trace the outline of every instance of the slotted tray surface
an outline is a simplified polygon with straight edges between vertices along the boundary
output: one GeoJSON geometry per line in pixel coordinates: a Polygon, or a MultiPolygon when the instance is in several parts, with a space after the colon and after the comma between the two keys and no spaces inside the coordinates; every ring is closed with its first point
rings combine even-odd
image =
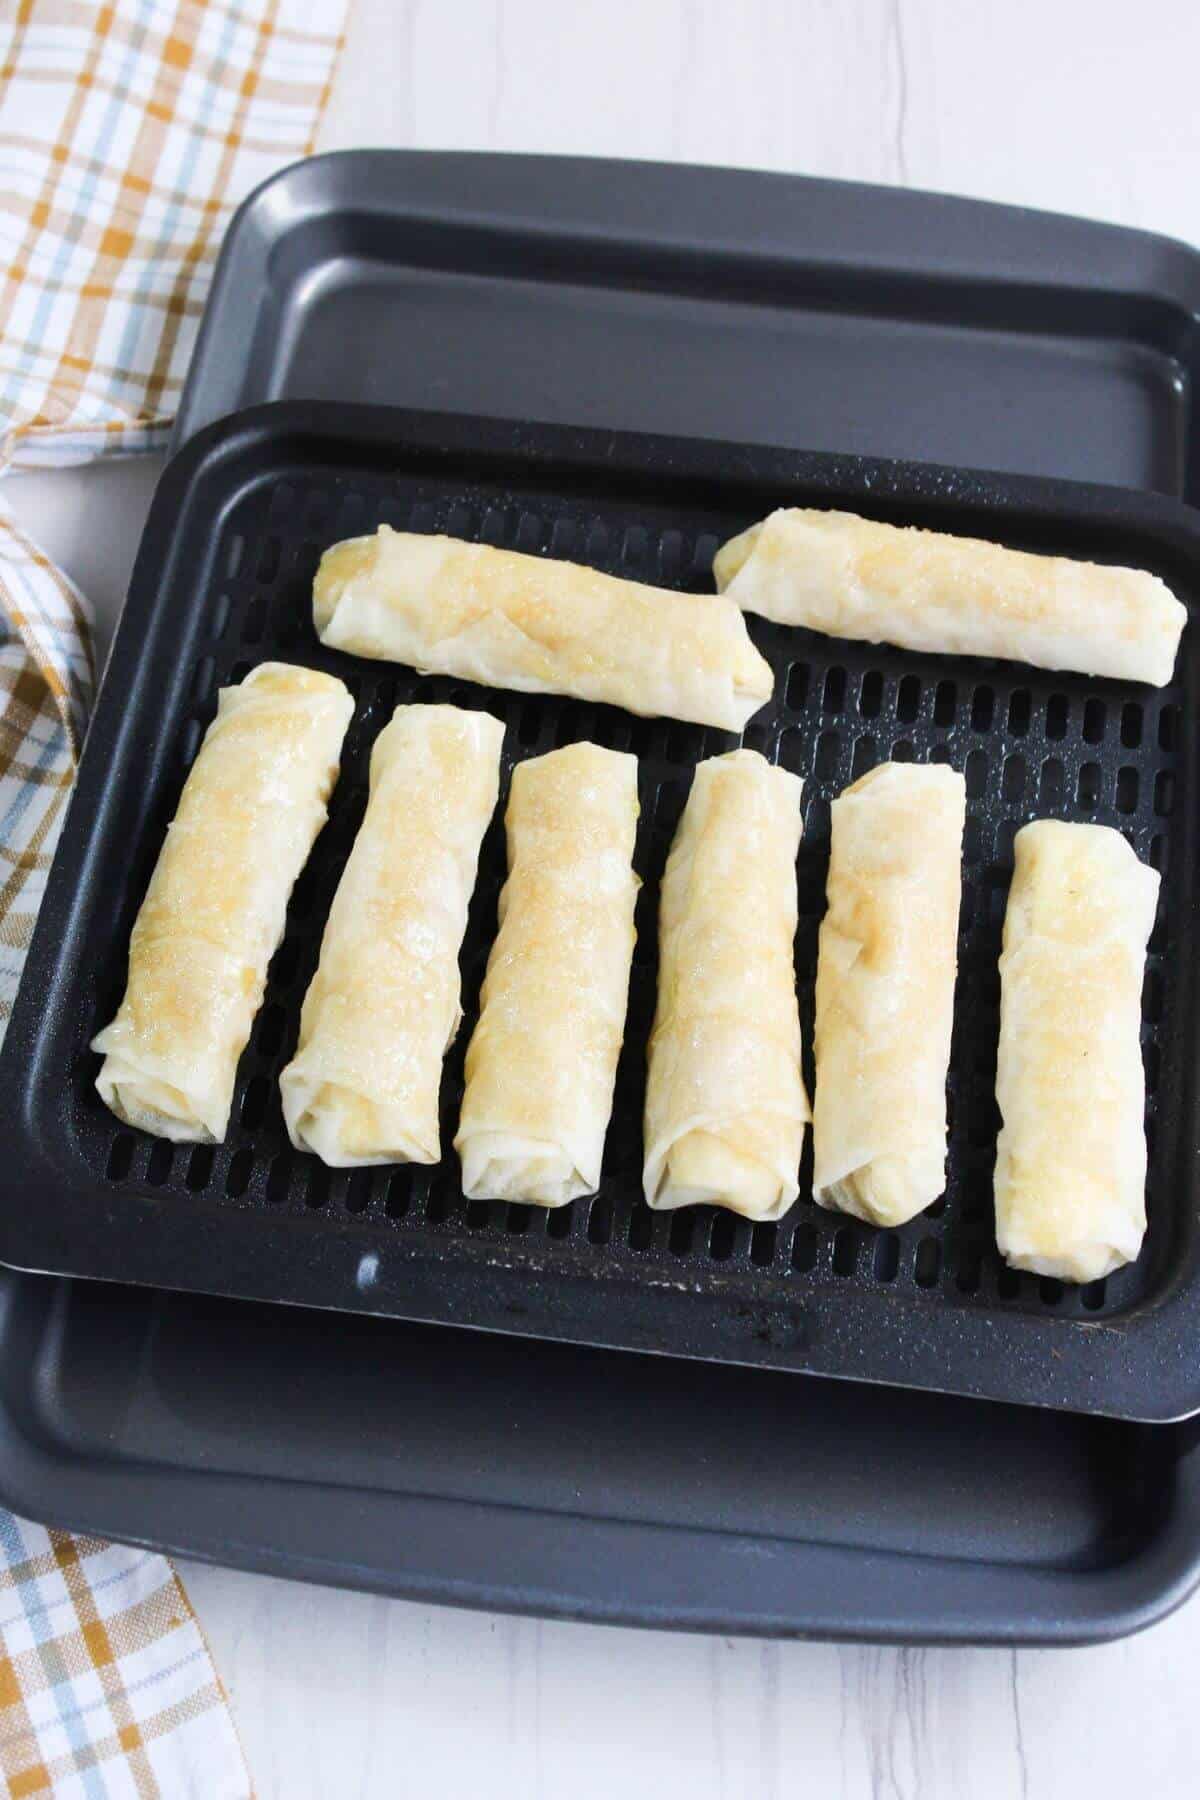
{"type": "Polygon", "coordinates": [[[966,773],[968,800],[946,1198],[900,1231],[877,1232],[812,1204],[807,1150],[799,1202],[780,1224],[755,1225],[710,1208],[654,1215],[640,1199],[643,1064],[655,993],[657,884],[696,760],[732,747],[730,734],[549,697],[504,694],[324,650],[311,627],[310,586],[321,548],[384,522],[563,556],[668,586],[707,588],[716,544],[776,504],[813,502],[1157,569],[1190,604],[1200,533],[1180,507],[1115,491],[837,458],[339,407],[267,406],[204,432],[173,462],[156,497],[0,1071],[0,1093],[13,1119],[0,1254],[18,1266],[431,1319],[1161,1419],[1200,1408],[1200,1361],[1190,1349],[1198,1311],[1192,1094],[1194,648],[1188,632],[1175,685],[1161,692],[1003,664],[912,655],[751,621],[751,633],[776,670],[776,699],[748,728],[745,741],[806,778],[796,963],[810,1083],[812,991],[827,860],[830,798],[883,758],[949,762],[966,773]],[[330,901],[364,809],[369,748],[396,703],[412,698],[488,708],[506,719],[505,764],[584,737],[639,755],[642,815],[635,863],[644,881],[625,1043],[599,1195],[560,1211],[463,1200],[451,1140],[504,865],[503,799],[486,839],[462,958],[465,1020],[445,1066],[441,1165],[336,1172],[288,1147],[277,1094],[330,901]],[[239,1080],[227,1143],[217,1148],[173,1146],[124,1129],[97,1099],[89,1041],[120,1001],[129,931],[219,688],[269,656],[307,662],[345,678],[357,700],[329,822],[298,885],[239,1080]],[[1140,1260],[1083,1290],[1007,1270],[994,1250],[991,1188],[1000,934],[1017,827],[1041,815],[1112,823],[1165,878],[1143,996],[1151,1223],[1140,1260]]]}

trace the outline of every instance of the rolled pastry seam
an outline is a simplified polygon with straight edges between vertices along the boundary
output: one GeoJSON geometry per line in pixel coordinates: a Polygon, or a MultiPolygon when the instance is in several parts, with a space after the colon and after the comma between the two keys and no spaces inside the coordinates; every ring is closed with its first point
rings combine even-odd
{"type": "Polygon", "coordinates": [[[1026,826],[1015,837],[1015,869],[1006,912],[1001,960],[1001,1014],[996,1093],[1002,1118],[994,1180],[997,1243],[1011,1266],[1074,1282],[1098,1280],[1138,1255],[1145,1229],[1146,1152],[1140,1023],[1145,954],[1156,911],[1160,876],[1140,862],[1122,835],[1109,827],[1042,820],[1026,826]]]}
{"type": "Polygon", "coordinates": [[[266,662],[219,695],[218,709],[193,764],[132,931],[126,992],[115,1018],[91,1043],[104,1057],[96,1085],[109,1109],[130,1125],[178,1142],[218,1143],[225,1137],[239,1060],[263,996],[268,964],[283,934],[288,898],[325,818],[354,701],[341,681],[305,668],[266,662]]]}
{"type": "Polygon", "coordinates": [[[399,706],[372,748],[368,807],[338,886],[323,936],[319,964],[303,1003],[297,1053],[280,1077],[283,1112],[292,1143],[335,1167],[401,1162],[436,1163],[440,1155],[438,1104],[443,1058],[461,1020],[459,955],[476,875],[480,845],[497,800],[503,723],[488,714],[442,705],[399,706]]]}
{"type": "Polygon", "coordinates": [[[797,922],[796,858],[801,834],[801,780],[742,748],[699,764],[663,877],[660,905],[660,960],[657,1011],[650,1044],[645,1116],[644,1192],[648,1205],[662,1210],[709,1201],[759,1221],[778,1219],[797,1198],[799,1164],[809,1109],[801,1072],[801,1037],[794,971],[794,939],[797,922]]]}
{"type": "Polygon", "coordinates": [[[465,1092],[456,1144],[462,1163],[463,1193],[471,1198],[516,1200],[556,1207],[597,1189],[623,1034],[634,940],[634,908],[639,884],[631,866],[638,816],[637,759],[588,743],[580,743],[519,764],[514,770],[507,812],[508,877],[499,902],[499,927],[481,994],[481,1015],[467,1052],[465,1092]]]}
{"type": "Polygon", "coordinates": [[[820,931],[815,1010],[814,1200],[882,1227],[900,1225],[934,1202],[944,1190],[947,1129],[946,1082],[952,1033],[965,803],[965,779],[949,767],[888,763],[871,770],[833,802],[826,913],[820,931]]]}
{"type": "Polygon", "coordinates": [[[424,673],[449,674],[503,689],[565,694],[651,716],[665,715],[738,732],[773,692],[773,671],[753,646],[737,606],[717,595],[683,593],[612,577],[580,565],[437,536],[396,532],[384,524],[375,535],[343,541],[324,552],[314,586],[314,623],[323,643],[355,654],[408,664],[424,673]]]}
{"type": "Polygon", "coordinates": [[[1017,660],[1049,669],[1065,669],[1162,686],[1170,682],[1187,613],[1163,581],[1148,572],[1012,550],[986,541],[876,522],[843,511],[781,509],[724,545],[713,562],[718,589],[747,611],[842,638],[888,643],[913,650],[1017,660]]]}

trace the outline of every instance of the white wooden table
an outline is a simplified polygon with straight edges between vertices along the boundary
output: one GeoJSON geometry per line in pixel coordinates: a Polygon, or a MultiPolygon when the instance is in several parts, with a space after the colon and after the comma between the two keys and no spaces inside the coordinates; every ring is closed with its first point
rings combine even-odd
{"type": "MultiPolygon", "coordinates": [[[[1106,1648],[1068,1653],[857,1649],[668,1636],[441,1611],[188,1565],[184,1575],[232,1698],[260,1795],[608,1799],[766,1800],[795,1793],[817,1800],[992,1800],[1149,1792],[1161,1800],[1200,1792],[1200,1735],[1195,1726],[1200,1600],[1144,1637],[1106,1648]]],[[[372,144],[590,153],[735,164],[925,187],[1087,214],[1200,240],[1200,4],[1189,0],[665,0],[354,0],[351,29],[321,147],[372,144]]],[[[15,479],[9,491],[26,526],[61,560],[95,602],[104,639],[115,619],[159,464],[146,463],[15,479]]]]}

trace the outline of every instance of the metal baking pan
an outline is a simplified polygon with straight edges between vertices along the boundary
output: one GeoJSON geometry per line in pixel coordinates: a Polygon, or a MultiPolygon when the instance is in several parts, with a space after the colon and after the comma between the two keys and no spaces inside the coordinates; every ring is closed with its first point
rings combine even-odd
{"type": "MultiPolygon", "coordinates": [[[[1200,1459],[1194,1426],[1152,1428],[769,1373],[543,1344],[516,1370],[521,1339],[324,1314],[0,1272],[0,1487],[8,1505],[56,1523],[276,1574],[479,1605],[720,1629],[767,1629],[751,1572],[763,1568],[776,1631],[895,1641],[1080,1642],[1137,1630],[1179,1603],[1200,1576],[1200,1459]],[[544,1483],[574,1420],[607,1422],[574,1461],[571,1518],[547,1537],[544,1483]],[[775,1527],[726,1513],[720,1494],[762,1488],[792,1444],[803,1454],[778,1491],[775,1527]],[[637,1506],[661,1528],[609,1556],[614,1512],[637,1506]],[[522,1495],[495,1485],[518,1451],[528,1474],[522,1495]],[[670,1456],[655,1453],[667,1421],[670,1456]]],[[[545,262],[499,284],[452,250],[458,225],[509,236],[513,220],[532,222],[553,281],[587,266],[597,238],[625,246],[620,273],[591,287],[586,367],[565,343],[538,394],[541,416],[725,436],[732,392],[745,438],[800,447],[814,443],[1193,493],[1200,491],[1189,395],[1196,373],[1200,258],[1178,244],[1085,222],[843,183],[550,159],[365,151],[298,164],[259,191],[232,225],[181,410],[177,443],[222,412],[271,398],[328,396],[479,411],[482,367],[490,411],[516,418],[543,339],[545,262]],[[644,262],[686,264],[695,306],[649,308],[644,262]],[[735,309],[703,301],[708,241],[738,278],[735,309]],[[651,349],[672,377],[654,414],[643,392],[651,349]],[[440,277],[432,281],[424,226],[441,224],[440,277]],[[450,330],[433,392],[426,355],[450,330]],[[785,380],[776,379],[781,325],[791,344],[785,380]],[[854,347],[863,320],[870,338],[870,368],[854,347]],[[262,312],[284,333],[246,328],[262,312]],[[780,301],[779,271],[802,275],[780,301]]]]}
{"type": "Polygon", "coordinates": [[[641,1100],[654,999],[657,881],[697,760],[735,742],[728,734],[562,699],[486,690],[323,649],[311,621],[312,582],[321,547],[383,522],[560,555],[676,587],[709,588],[716,545],[779,504],[829,505],[1044,550],[1148,566],[1189,603],[1200,589],[1200,520],[1175,502],[1111,489],[746,446],[288,401],[209,426],[175,458],[156,494],[0,1063],[0,1109],[14,1121],[0,1178],[0,1260],[23,1267],[451,1323],[1151,1419],[1200,1411],[1200,1240],[1195,1199],[1196,731],[1200,637],[1186,632],[1175,682],[1159,691],[976,659],[923,657],[750,621],[775,674],[775,699],[750,722],[745,740],[805,778],[797,971],[807,1041],[832,798],[856,775],[885,758],[946,762],[966,772],[968,807],[946,1198],[903,1228],[882,1233],[813,1205],[806,1157],[799,1202],[779,1225],[753,1225],[712,1207],[654,1215],[641,1199],[641,1100]],[[399,700],[484,705],[506,720],[505,764],[584,737],[638,753],[642,812],[635,863],[643,879],[626,1036],[598,1196],[559,1210],[464,1200],[453,1140],[468,1042],[505,868],[499,813],[486,839],[463,953],[465,1017],[442,1082],[442,1163],[337,1172],[289,1147],[278,1095],[331,899],[363,812],[370,747],[399,700]],[[339,674],[358,700],[329,820],[294,896],[221,1147],[176,1146],[122,1126],[98,1099],[90,1041],[119,1005],[130,929],[219,688],[275,655],[339,674]],[[1040,814],[1110,823],[1164,874],[1142,1008],[1151,1155],[1148,1239],[1137,1262],[1084,1290],[1007,1270],[995,1253],[991,1195],[1000,931],[1017,827],[1040,814]]]}
{"type": "Polygon", "coordinates": [[[266,182],[242,207],[224,245],[176,426],[176,447],[213,419],[272,398],[343,400],[929,461],[1200,495],[1190,381],[1197,362],[1200,260],[1191,248],[1154,235],[1034,211],[887,188],[746,172],[595,159],[355,150],[311,159],[266,182]]]}
{"type": "Polygon", "coordinates": [[[913,1642],[1080,1643],[1141,1629],[1181,1600],[1195,1583],[1200,1527],[1200,1425],[1165,1428],[457,1330],[31,1277],[10,1280],[0,1297],[0,1467],[5,1501],[30,1517],[264,1572],[453,1604],[638,1625],[736,1633],[913,1642]]]}

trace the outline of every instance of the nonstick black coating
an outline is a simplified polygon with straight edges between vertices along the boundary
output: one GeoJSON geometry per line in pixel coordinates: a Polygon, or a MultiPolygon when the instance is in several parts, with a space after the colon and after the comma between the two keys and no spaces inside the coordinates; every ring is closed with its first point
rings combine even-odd
{"type": "Polygon", "coordinates": [[[295,402],[248,413],[203,432],[172,464],[156,497],[0,1071],[0,1101],[17,1123],[6,1164],[0,1256],[21,1267],[512,1330],[564,1339],[899,1383],[1152,1419],[1200,1408],[1200,1372],[1190,1346],[1200,1310],[1193,1189],[1194,713],[1197,650],[1188,631],[1175,684],[1162,692],[1006,664],[918,656],[751,621],[753,637],[776,669],[776,700],[749,725],[744,741],[805,777],[797,972],[807,1044],[832,796],[885,757],[950,762],[967,776],[968,808],[946,1199],[901,1230],[880,1233],[812,1205],[806,1154],[800,1202],[779,1225],[753,1225],[709,1208],[656,1216],[640,1199],[642,1070],[653,1002],[658,878],[696,760],[733,746],[731,735],[549,697],[502,694],[324,650],[311,627],[311,580],[322,547],[385,521],[559,555],[669,586],[707,588],[716,544],[776,504],[810,502],[1157,570],[1191,603],[1200,533],[1181,507],[1111,490],[773,450],[295,402]],[[636,862],[644,881],[626,1039],[599,1196],[558,1212],[463,1200],[450,1140],[503,867],[502,806],[487,837],[462,960],[466,1021],[446,1064],[442,1165],[336,1173],[287,1146],[275,1078],[290,1054],[329,903],[362,813],[369,749],[396,702],[416,698],[485,707],[506,719],[505,764],[584,737],[639,754],[642,813],[636,862]],[[174,1147],[123,1128],[96,1097],[90,1037],[113,1014],[123,987],[128,933],[219,687],[270,656],[306,662],[347,679],[358,703],[329,820],[298,887],[239,1079],[228,1142],[218,1149],[174,1147]],[[999,937],[1017,827],[1045,815],[1115,824],[1165,877],[1144,992],[1151,1225],[1138,1263],[1083,1291],[1006,1270],[994,1250],[991,1196],[999,937]]]}

